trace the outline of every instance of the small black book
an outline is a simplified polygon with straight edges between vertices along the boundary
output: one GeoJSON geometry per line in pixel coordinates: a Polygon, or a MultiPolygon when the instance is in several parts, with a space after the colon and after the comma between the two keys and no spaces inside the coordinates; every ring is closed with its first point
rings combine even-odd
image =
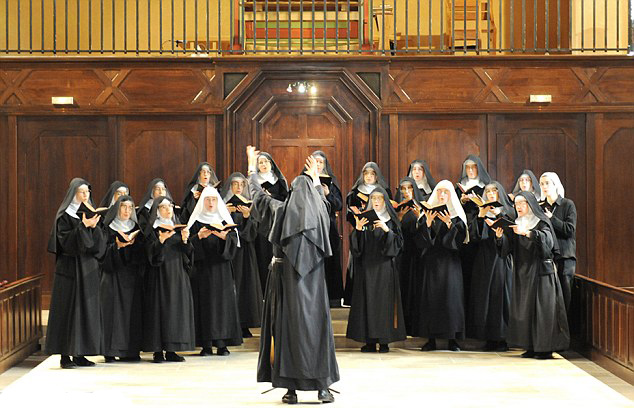
{"type": "MultiPolygon", "coordinates": [[[[196,191],[201,192],[203,191],[206,186],[201,185],[203,184],[198,183],[196,187],[196,191]]],[[[222,183],[219,181],[214,184],[208,184],[212,187],[216,188],[222,183]]]]}
{"type": "Polygon", "coordinates": [[[80,214],[85,214],[85,215],[87,219],[92,218],[96,215],[102,215],[103,217],[108,210],[108,208],[104,207],[100,207],[96,209],[91,206],[86,204],[87,203],[82,202],[76,212],[80,219],[82,218],[80,214]]]}
{"type": "Polygon", "coordinates": [[[378,215],[374,209],[371,209],[354,215],[360,220],[365,217],[367,219],[369,224],[372,224],[379,219],[378,215]]]}
{"type": "Polygon", "coordinates": [[[330,187],[332,183],[332,177],[328,175],[324,174],[323,174],[319,176],[321,185],[322,184],[325,185],[330,188],[330,187]]]}
{"type": "Polygon", "coordinates": [[[448,208],[446,204],[441,204],[436,206],[432,206],[427,202],[425,201],[421,202],[421,203],[426,210],[441,214],[447,212],[449,212],[448,208]]]}
{"type": "Polygon", "coordinates": [[[267,181],[266,181],[261,184],[261,186],[262,188],[268,191],[270,189],[275,185],[267,181]]]}
{"type": "Polygon", "coordinates": [[[209,230],[213,231],[222,232],[226,230],[229,230],[237,228],[237,224],[234,224],[226,223],[224,224],[205,224],[204,226],[209,230]]]}
{"type": "Polygon", "coordinates": [[[160,232],[164,232],[173,231],[177,232],[187,227],[187,225],[185,224],[178,224],[172,225],[174,226],[163,224],[161,224],[156,227],[159,231],[160,232]]]}
{"type": "Polygon", "coordinates": [[[406,200],[400,203],[399,202],[395,208],[398,213],[406,208],[414,208],[416,205],[416,203],[414,199],[409,199],[411,200],[406,200]]]}
{"type": "Polygon", "coordinates": [[[456,185],[461,192],[467,195],[472,193],[480,196],[482,195],[484,191],[484,187],[479,186],[477,185],[467,189],[461,184],[460,183],[456,183],[456,185]]]}
{"type": "Polygon", "coordinates": [[[246,198],[241,195],[237,194],[235,194],[228,200],[226,204],[230,204],[236,207],[239,206],[251,207],[252,203],[253,202],[246,199],[246,198]]]}
{"type": "Polygon", "coordinates": [[[503,216],[498,218],[494,221],[494,223],[489,227],[492,229],[503,228],[504,232],[512,230],[512,226],[516,225],[514,221],[507,217],[503,216]]]}
{"type": "Polygon", "coordinates": [[[136,229],[126,234],[120,231],[116,231],[116,238],[122,243],[130,242],[130,241],[134,240],[139,233],[140,233],[140,229],[136,229]]]}
{"type": "Polygon", "coordinates": [[[485,202],[483,198],[478,195],[473,196],[469,199],[477,205],[477,206],[481,208],[486,207],[491,207],[496,208],[503,207],[503,204],[498,201],[489,202],[485,202]]]}

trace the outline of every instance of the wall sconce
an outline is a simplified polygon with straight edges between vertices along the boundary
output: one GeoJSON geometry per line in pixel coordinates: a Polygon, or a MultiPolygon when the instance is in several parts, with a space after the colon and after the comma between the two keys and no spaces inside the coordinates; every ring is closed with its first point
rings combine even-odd
{"type": "Polygon", "coordinates": [[[57,107],[72,107],[75,105],[74,101],[74,97],[52,97],[51,100],[52,105],[56,106],[57,107]]]}
{"type": "Polygon", "coordinates": [[[297,92],[301,94],[308,92],[313,95],[317,94],[317,89],[315,85],[306,81],[300,81],[293,83],[289,83],[286,91],[289,93],[297,92]]]}

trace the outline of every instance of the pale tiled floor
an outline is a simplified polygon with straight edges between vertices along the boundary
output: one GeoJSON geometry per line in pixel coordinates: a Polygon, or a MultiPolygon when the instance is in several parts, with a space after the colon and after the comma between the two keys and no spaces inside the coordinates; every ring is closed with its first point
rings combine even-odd
{"type": "MultiPolygon", "coordinates": [[[[518,358],[519,351],[506,353],[448,352],[423,353],[413,349],[394,349],[388,354],[362,354],[355,350],[337,351],[342,380],[332,386],[342,394],[335,394],[337,407],[396,407],[405,403],[423,407],[497,407],[504,406],[540,408],[551,406],[592,407],[634,407],[634,388],[591,362],[570,352],[569,361],[562,358],[546,361],[518,358]]],[[[58,368],[59,356],[50,357],[32,369],[38,360],[37,356],[30,357],[25,363],[0,375],[0,407],[66,403],[75,406],[121,408],[129,406],[197,406],[220,407],[255,406],[279,406],[284,390],[274,390],[263,395],[270,385],[255,382],[257,353],[252,351],[235,351],[228,357],[208,357],[188,356],[185,363],[153,364],[147,361],[151,356],[146,354],[142,363],[127,363],[99,364],[95,367],[64,370],[58,368]]],[[[299,392],[300,403],[316,403],[316,392],[299,392]]],[[[94,357],[93,361],[102,362],[102,357],[94,357]]]]}

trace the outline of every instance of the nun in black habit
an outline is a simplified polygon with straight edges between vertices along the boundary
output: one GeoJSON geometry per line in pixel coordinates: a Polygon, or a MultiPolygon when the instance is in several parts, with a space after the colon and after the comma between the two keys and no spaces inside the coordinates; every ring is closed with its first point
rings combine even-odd
{"type": "Polygon", "coordinates": [[[316,159],[319,174],[325,174],[330,176],[331,181],[330,185],[322,184],[322,188],[330,206],[329,210],[330,224],[329,235],[330,243],[333,255],[326,259],[326,283],[331,307],[340,307],[343,296],[343,280],[341,262],[341,238],[338,230],[337,221],[337,212],[342,211],[342,193],[337,179],[326,155],[323,151],[317,150],[311,154],[316,159]]]}
{"type": "Polygon", "coordinates": [[[198,166],[195,172],[187,186],[183,195],[184,199],[181,208],[180,220],[184,223],[187,223],[194,209],[203,189],[208,186],[217,188],[220,183],[218,178],[212,166],[207,162],[201,162],[198,166]]]}
{"type": "MultiPolygon", "coordinates": [[[[278,201],[284,201],[288,195],[288,185],[286,180],[281,171],[269,153],[263,152],[258,153],[255,174],[255,179],[258,183],[263,191],[278,201]]],[[[256,213],[254,218],[258,220],[258,234],[255,241],[255,246],[261,285],[264,290],[266,284],[269,265],[273,256],[272,250],[272,246],[267,237],[268,232],[271,227],[271,219],[270,214],[266,213],[258,214],[259,208],[253,208],[256,213]]],[[[263,207],[261,211],[267,211],[263,207]]]]}
{"type": "Polygon", "coordinates": [[[128,185],[122,182],[117,180],[112,183],[109,188],[99,205],[99,207],[105,208],[109,208],[116,202],[118,198],[124,195],[130,196],[130,190],[128,185]]]}
{"type": "Polygon", "coordinates": [[[328,238],[329,228],[328,204],[318,177],[315,160],[311,156],[307,160],[307,169],[311,177],[300,175],[292,181],[290,196],[284,201],[280,201],[265,193],[260,186],[255,171],[257,153],[254,147],[248,146],[247,151],[250,172],[249,183],[255,209],[260,214],[268,214],[271,218],[271,227],[267,237],[273,245],[274,256],[267,282],[261,335],[257,377],[258,382],[271,382],[273,386],[289,389],[281,401],[288,403],[297,403],[296,390],[318,390],[318,399],[323,402],[333,402],[334,398],[327,388],[340,379],[336,360],[334,340],[324,273],[324,260],[332,254],[328,238]]]}
{"type": "Polygon", "coordinates": [[[185,227],[181,232],[165,230],[177,224],[173,201],[164,195],[155,198],[149,213],[148,223],[144,232],[144,237],[149,265],[145,274],[143,351],[154,352],[153,361],[158,364],[166,361],[181,362],[185,359],[174,352],[178,351],[194,350],[195,346],[194,311],[189,275],[193,261],[193,246],[189,240],[189,232],[185,227]]]}
{"type": "Polygon", "coordinates": [[[444,180],[437,184],[428,202],[433,207],[445,204],[448,210],[442,212],[423,210],[424,215],[419,218],[417,240],[424,253],[421,273],[420,293],[417,317],[411,331],[414,336],[428,338],[428,342],[422,346],[421,351],[436,350],[436,338],[448,339],[448,349],[452,351],[460,351],[460,347],[456,340],[464,337],[465,325],[463,295],[463,278],[459,253],[461,248],[469,239],[466,216],[451,182],[444,180]]]}
{"type": "Polygon", "coordinates": [[[486,206],[482,207],[475,222],[474,234],[470,236],[470,240],[479,243],[473,267],[467,319],[467,337],[487,341],[483,351],[506,351],[508,348],[505,341],[508,325],[510,301],[512,282],[512,258],[510,254],[504,257],[499,256],[496,248],[495,233],[485,221],[494,220],[500,217],[515,218],[515,210],[502,185],[495,180],[485,186],[483,199],[488,203],[499,202],[501,207],[486,206]]]}
{"type": "Polygon", "coordinates": [[[420,192],[424,200],[428,199],[432,192],[436,184],[436,182],[431,173],[428,163],[424,160],[416,159],[410,165],[408,169],[408,177],[414,179],[416,187],[420,192]]]}
{"type": "Polygon", "coordinates": [[[107,245],[102,267],[102,274],[100,287],[101,307],[103,323],[104,351],[106,362],[113,362],[117,356],[122,361],[139,361],[142,342],[143,279],[142,275],[145,253],[143,235],[140,231],[135,211],[133,199],[127,195],[121,195],[106,213],[103,224],[107,245]]]}
{"type": "Polygon", "coordinates": [[[217,347],[217,354],[223,356],[231,354],[226,346],[236,346],[242,344],[242,340],[235,286],[231,261],[232,261],[240,244],[237,231],[233,229],[220,231],[214,230],[210,226],[233,224],[233,220],[215,187],[207,186],[203,190],[192,213],[187,226],[191,233],[191,241],[194,247],[194,266],[191,276],[191,282],[194,305],[196,330],[196,345],[202,347],[201,356],[212,355],[212,346],[217,347]]]}
{"type": "Polygon", "coordinates": [[[406,206],[401,210],[396,212],[401,223],[401,227],[403,238],[403,248],[396,261],[398,273],[399,273],[402,304],[405,324],[408,334],[411,333],[412,321],[413,316],[417,316],[417,304],[420,294],[415,290],[421,286],[417,282],[419,275],[417,272],[423,255],[417,245],[416,237],[417,231],[417,221],[420,216],[421,206],[421,202],[425,200],[423,195],[424,189],[417,188],[416,181],[410,177],[405,177],[400,181],[398,190],[395,195],[396,201],[400,204],[406,203],[413,199],[410,206],[406,206]]]}
{"type": "Polygon", "coordinates": [[[147,191],[139,203],[139,207],[137,209],[137,217],[141,230],[145,232],[150,216],[150,212],[155,198],[162,196],[164,196],[172,200],[172,197],[165,181],[160,178],[154,178],[148,185],[147,191]]]}
{"type": "Polygon", "coordinates": [[[539,202],[541,199],[541,190],[539,181],[531,170],[525,169],[520,173],[513,187],[512,192],[509,197],[513,200],[515,196],[521,191],[527,191],[533,193],[536,197],[539,202]]]}
{"type": "MultiPolygon", "coordinates": [[[[363,167],[359,176],[352,188],[346,197],[346,219],[354,229],[356,225],[356,221],[354,215],[362,211],[368,205],[368,196],[375,188],[379,186],[386,190],[391,200],[391,193],[388,184],[385,180],[379,167],[375,162],[367,162],[363,167]]],[[[348,260],[349,258],[345,285],[343,304],[351,306],[353,289],[354,269],[354,258],[349,253],[348,260]]]]}
{"type": "MultiPolygon", "coordinates": [[[[492,181],[480,158],[474,155],[469,155],[462,164],[462,168],[459,185],[455,188],[467,218],[467,226],[470,235],[476,235],[476,221],[479,211],[479,207],[469,197],[476,194],[481,197],[484,191],[484,187],[492,181]],[[470,193],[466,194],[462,191],[464,189],[470,193]]],[[[478,242],[471,241],[461,247],[460,254],[462,267],[465,302],[469,304],[468,296],[470,295],[470,284],[473,264],[478,250],[478,242]]]]}
{"type": "Polygon", "coordinates": [[[568,349],[570,337],[563,296],[555,265],[554,258],[559,250],[553,226],[540,207],[534,195],[527,192],[519,192],[515,199],[515,206],[518,216],[512,231],[506,232],[501,228],[496,229],[497,247],[502,258],[512,253],[514,265],[510,313],[507,340],[508,344],[518,346],[526,350],[522,357],[544,359],[552,358],[552,352],[568,349]]]}
{"type": "Polygon", "coordinates": [[[248,204],[242,205],[227,204],[227,208],[231,214],[233,221],[237,226],[240,244],[232,261],[241,328],[243,338],[253,337],[249,329],[260,327],[263,302],[263,293],[259,276],[258,267],[254,243],[257,235],[257,224],[251,216],[251,203],[248,188],[248,181],[242,173],[236,172],[230,175],[223,187],[221,195],[226,204],[236,195],[242,197],[247,200],[248,204]]]}
{"type": "Polygon", "coordinates": [[[85,355],[101,355],[103,350],[99,290],[99,285],[101,274],[99,262],[104,253],[106,244],[102,229],[97,226],[101,217],[97,215],[87,219],[83,213],[77,215],[77,210],[82,202],[89,203],[92,207],[90,184],[81,178],[75,178],[70,183],[69,188],[56,214],[48,245],[48,251],[56,255],[55,273],[51,299],[45,350],[49,354],[61,354],[60,367],[65,368],[73,368],[77,366],[93,366],[94,363],[86,359],[85,355]]]}
{"type": "Polygon", "coordinates": [[[365,210],[374,210],[379,219],[370,224],[367,218],[355,216],[356,225],[350,236],[350,245],[355,264],[355,283],[353,288],[352,301],[348,322],[346,337],[366,344],[361,349],[362,352],[376,352],[376,343],[380,343],[379,352],[389,352],[389,343],[406,339],[406,333],[401,302],[399,278],[396,266],[396,258],[404,244],[398,217],[391,204],[387,191],[377,186],[369,195],[369,201],[365,210]]]}

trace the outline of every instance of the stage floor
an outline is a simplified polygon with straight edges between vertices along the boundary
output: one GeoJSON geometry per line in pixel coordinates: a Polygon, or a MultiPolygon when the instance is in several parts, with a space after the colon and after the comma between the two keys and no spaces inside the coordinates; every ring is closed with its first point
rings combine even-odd
{"type": "MultiPolygon", "coordinates": [[[[560,357],[547,361],[519,358],[519,351],[505,353],[449,352],[423,353],[417,350],[394,349],[388,354],[363,354],[355,350],[337,351],[341,380],[332,387],[342,394],[335,394],[335,405],[346,407],[393,407],[399,404],[413,404],[417,406],[460,407],[492,407],[512,404],[516,407],[544,407],[564,404],[575,407],[634,407],[634,402],[567,360],[560,357]]],[[[250,351],[234,351],[229,357],[201,357],[184,353],[187,362],[155,364],[149,362],[151,355],[144,353],[142,363],[103,363],[101,357],[91,358],[98,363],[94,368],[59,369],[59,356],[50,357],[4,389],[0,395],[0,406],[46,406],[63,403],[75,406],[121,408],[131,406],[204,406],[209,407],[278,406],[285,391],[278,389],[262,395],[270,385],[254,381],[258,353],[250,351]]],[[[299,403],[317,403],[316,392],[299,392],[299,403]]]]}

